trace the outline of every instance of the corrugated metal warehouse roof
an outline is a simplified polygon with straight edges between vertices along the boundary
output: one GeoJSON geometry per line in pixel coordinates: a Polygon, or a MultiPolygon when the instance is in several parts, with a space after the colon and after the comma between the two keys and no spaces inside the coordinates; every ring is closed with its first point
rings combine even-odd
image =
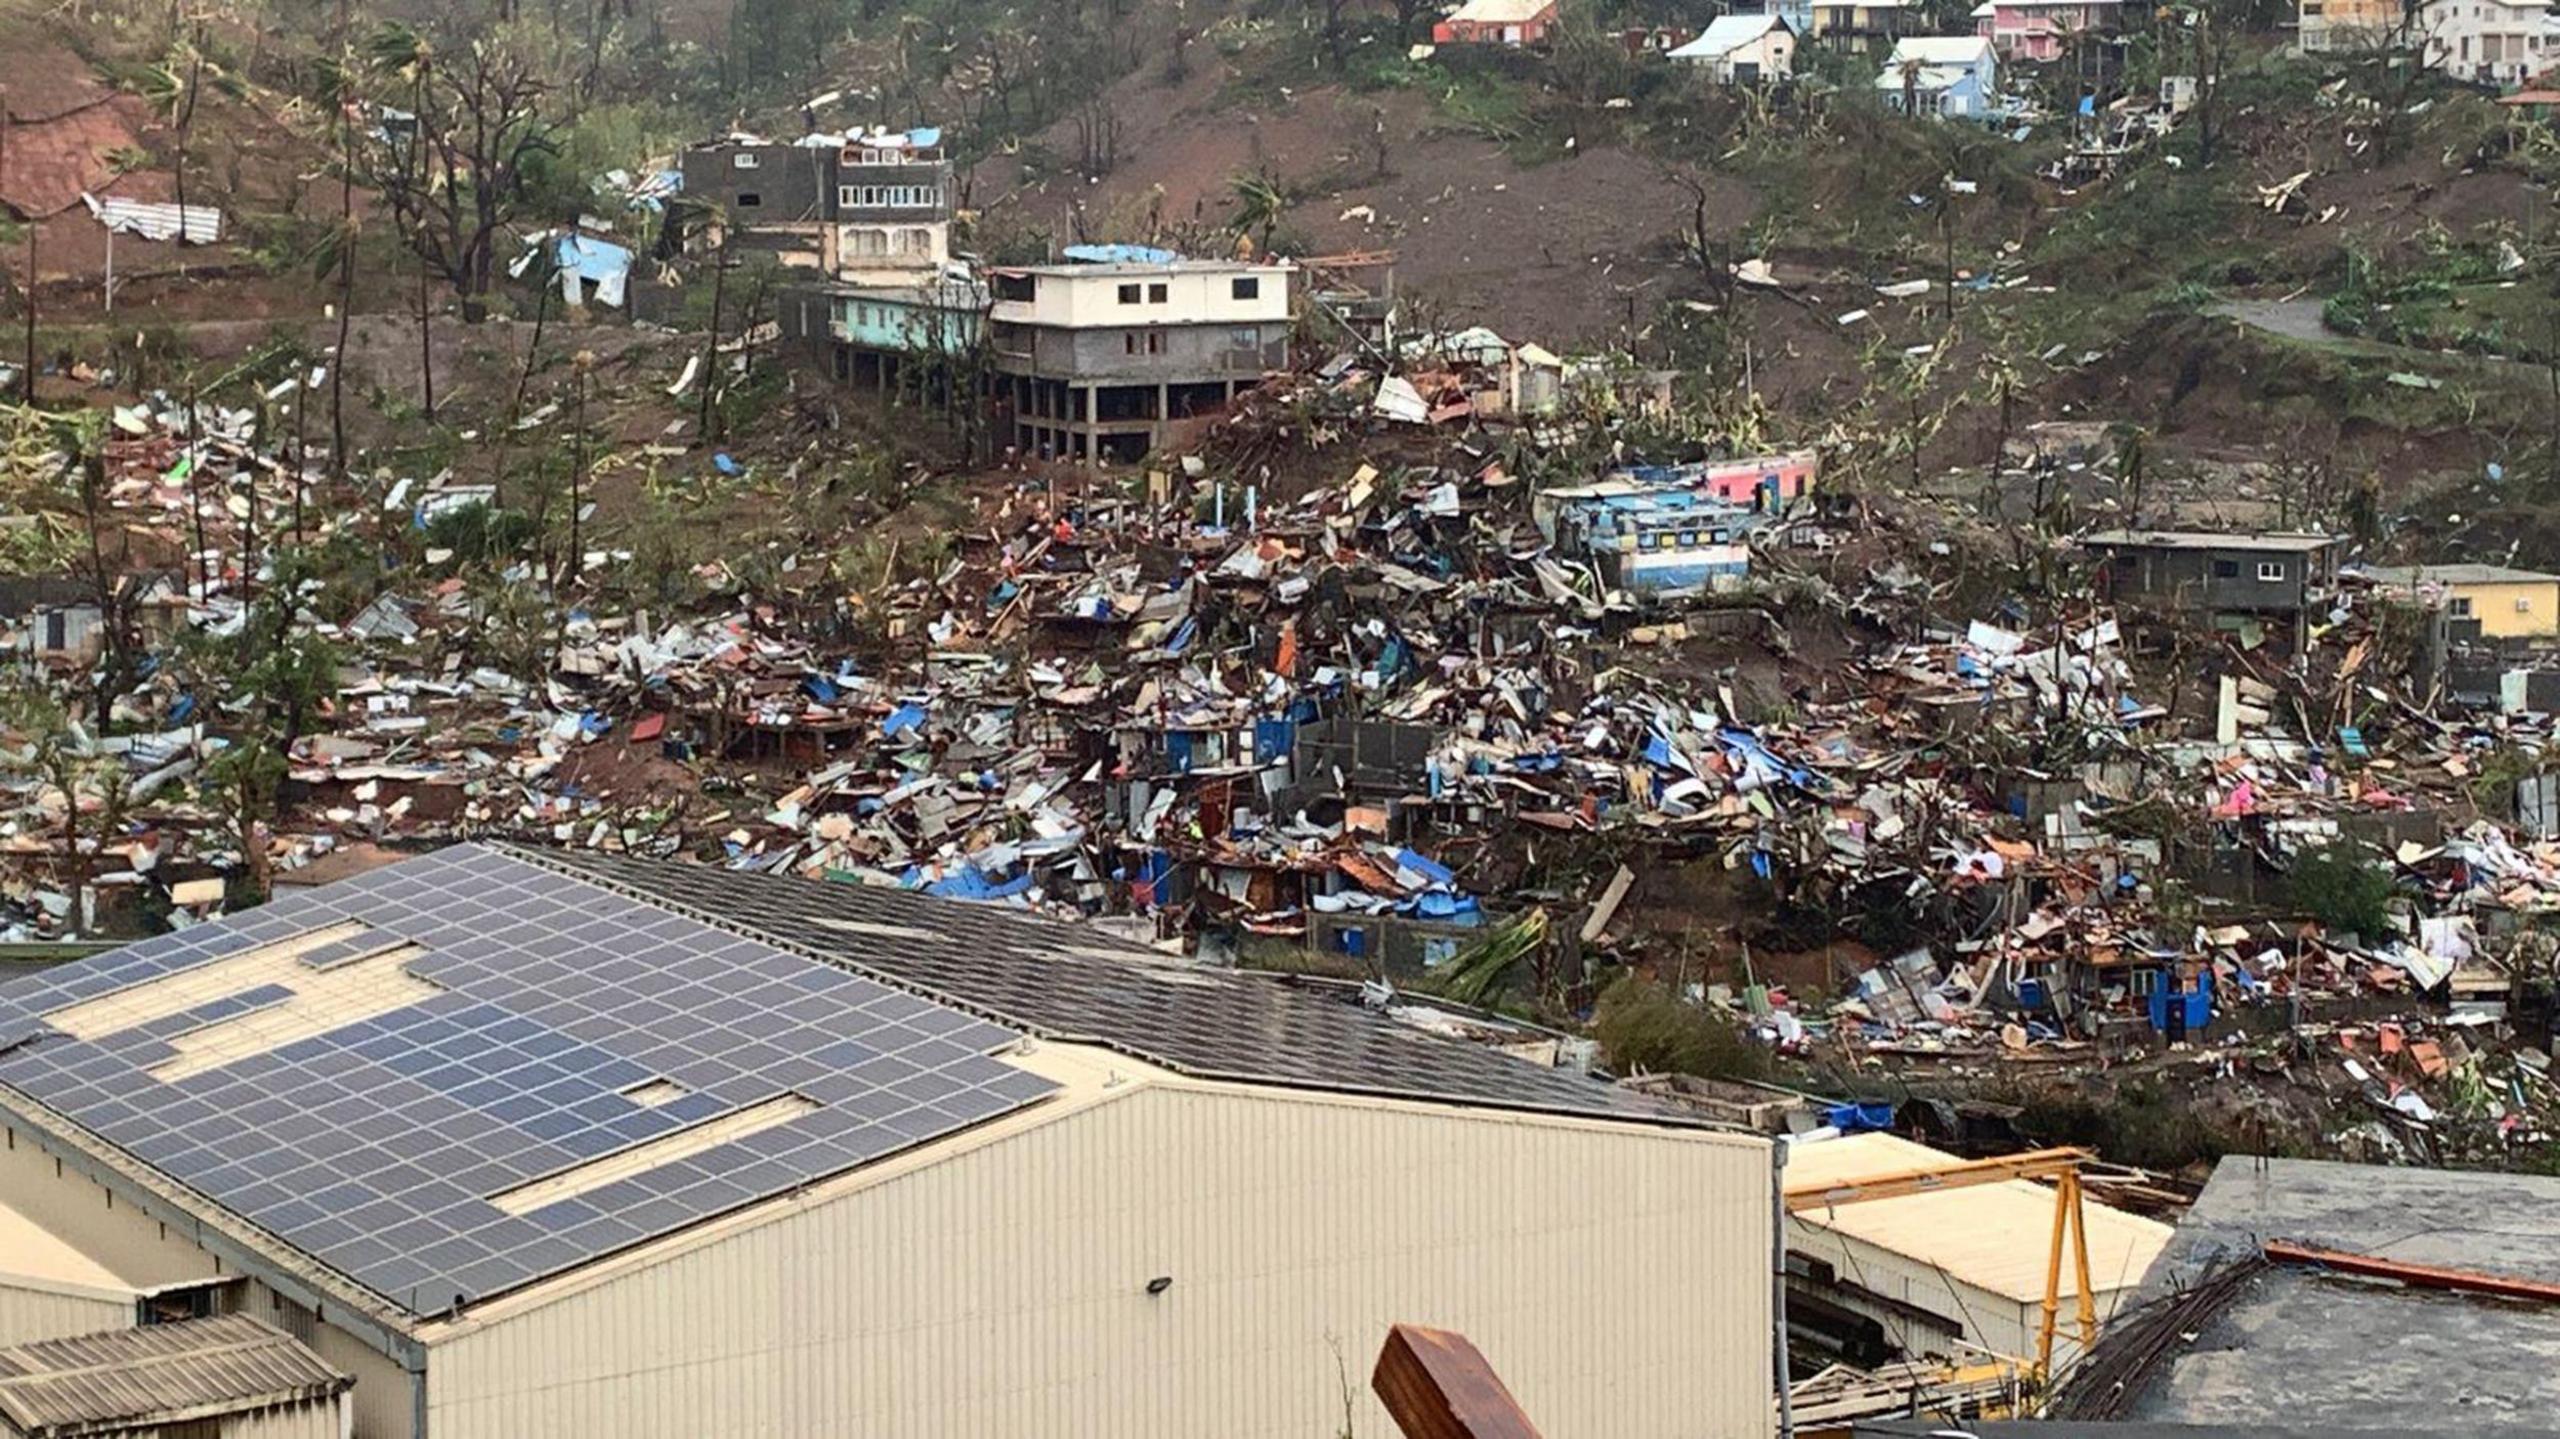
{"type": "Polygon", "coordinates": [[[0,1418],[31,1439],[53,1439],[197,1419],[333,1396],[354,1383],[290,1336],[243,1314],[46,1341],[0,1350],[0,1418]]]}
{"type": "Polygon", "coordinates": [[[509,849],[523,858],[596,880],[906,986],[1046,1038],[1099,1044],[1192,1076],[1605,1117],[1691,1122],[1650,1100],[1584,1074],[1535,1066],[1493,1050],[1399,1024],[1357,1002],[1357,990],[1263,973],[1197,968],[1089,928],[998,906],[949,902],[906,890],[830,883],[577,851],[509,849]]]}

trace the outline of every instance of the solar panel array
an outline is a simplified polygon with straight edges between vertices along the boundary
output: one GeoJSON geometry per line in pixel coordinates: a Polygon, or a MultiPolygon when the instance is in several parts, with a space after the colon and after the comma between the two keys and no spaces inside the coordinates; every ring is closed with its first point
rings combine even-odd
{"type": "Polygon", "coordinates": [[[997,906],[954,902],[905,891],[836,884],[588,852],[527,850],[529,860],[599,877],[784,943],[804,946],[1046,1037],[1101,1043],[1176,1071],[1208,1077],[1621,1118],[1681,1119],[1655,1102],[1580,1073],[1538,1066],[1480,1045],[1434,1035],[1364,1008],[1340,990],[1305,986],[1282,976],[1171,966],[1163,957],[1088,928],[997,906]]]}
{"type": "Polygon", "coordinates": [[[482,1298],[1020,1108],[1055,1086],[992,1056],[1019,1036],[968,1014],[481,846],[461,846],[248,912],[0,985],[0,1081],[415,1313],[441,1312],[458,1296],[482,1298]],[[264,984],[84,1042],[46,1027],[45,1014],[350,920],[367,930],[300,957],[315,974],[409,942],[428,951],[405,968],[442,993],[166,1083],[149,1074],[184,1033],[295,999],[292,984],[264,984]],[[788,1093],[819,1106],[784,1123],[516,1216],[497,1208],[493,1195],[788,1093]]]}

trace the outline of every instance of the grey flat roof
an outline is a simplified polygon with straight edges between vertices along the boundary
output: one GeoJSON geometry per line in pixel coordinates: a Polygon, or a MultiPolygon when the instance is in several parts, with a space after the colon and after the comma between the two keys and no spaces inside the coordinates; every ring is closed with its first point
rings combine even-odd
{"type": "Polygon", "coordinates": [[[1179,1072],[1210,1078],[1625,1119],[1694,1123],[1663,1105],[1587,1075],[1535,1065],[1480,1045],[1433,1035],[1364,1007],[1355,988],[1262,973],[1185,967],[1095,929],[1001,906],[951,901],[904,890],[807,880],[589,852],[510,849],[534,861],[599,880],[781,944],[817,953],[1046,1038],[1099,1044],[1179,1072]]]}
{"type": "Polygon", "coordinates": [[[16,1433],[41,1436],[114,1432],[334,1396],[354,1383],[292,1337],[246,1315],[229,1315],[45,1341],[0,1349],[0,1418],[16,1433]]]}
{"type": "MultiPolygon", "coordinates": [[[[2312,1430],[2395,1430],[2415,1436],[2494,1431],[2504,1425],[2551,1433],[2551,1415],[2560,1411],[2560,1311],[2278,1267],[2247,1278],[2231,1304],[2153,1366],[2126,1417],[2158,1423],[2304,1426],[2312,1430]]],[[[2240,1156],[2224,1159],[2143,1284],[2144,1299],[2170,1294],[2215,1267],[2272,1239],[2434,1265],[2560,1282],[2560,1179],[2240,1156]]]]}
{"type": "MultiPolygon", "coordinates": [[[[1860,1421],[1852,1431],[1856,1439],[2422,1439],[2403,1429],[2200,1424],[2171,1424],[2134,1422],[2032,1421],[1962,1424],[1922,1420],[1860,1421]]],[[[2456,1421],[2424,1430],[2423,1439],[2548,1439],[2549,1429],[2506,1426],[2480,1427],[2456,1421]]]]}
{"type": "Polygon", "coordinates": [[[2207,550],[2237,549],[2311,553],[2340,544],[2338,537],[2308,533],[2284,532],[2235,532],[2113,529],[2091,532],[2081,537],[2081,544],[2093,546],[2207,550]]]}
{"type": "Polygon", "coordinates": [[[2560,575],[2488,564],[2455,563],[2417,566],[2361,566],[2354,568],[2353,573],[2383,584],[2405,586],[2428,582],[2449,584],[2512,583],[2538,583],[2560,581],[2560,575]]]}

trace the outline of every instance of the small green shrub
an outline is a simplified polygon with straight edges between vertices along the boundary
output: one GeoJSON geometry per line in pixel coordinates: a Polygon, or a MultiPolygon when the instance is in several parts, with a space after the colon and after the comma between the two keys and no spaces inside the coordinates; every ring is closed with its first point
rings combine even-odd
{"type": "Polygon", "coordinates": [[[2296,908],[2328,929],[2378,937],[2389,929],[2388,905],[2394,891],[2390,875],[2343,842],[2304,852],[2296,859],[2288,879],[2288,893],[2296,908]]]}
{"type": "Polygon", "coordinates": [[[1750,1041],[1731,1020],[1684,1001],[1660,983],[1631,973],[1618,980],[1601,996],[1593,1028],[1609,1066],[1619,1072],[1680,1073],[1711,1078],[1759,1079],[1770,1073],[1768,1052],[1750,1041]]]}

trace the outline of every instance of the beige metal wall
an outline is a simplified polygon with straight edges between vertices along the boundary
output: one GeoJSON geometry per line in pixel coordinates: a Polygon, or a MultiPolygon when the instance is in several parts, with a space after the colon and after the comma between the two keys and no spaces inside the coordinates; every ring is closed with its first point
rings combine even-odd
{"type": "Polygon", "coordinates": [[[354,1439],[412,1439],[416,1426],[415,1382],[398,1363],[375,1348],[298,1305],[280,1298],[263,1283],[249,1282],[239,1311],[253,1315],[304,1342],[327,1364],[357,1381],[346,1398],[352,1410],[354,1439]]]}
{"type": "Polygon", "coordinates": [[[1151,1081],[990,1140],[961,1140],[930,1163],[888,1165],[870,1185],[620,1273],[489,1309],[429,1343],[429,1427],[434,1439],[517,1439],[530,1434],[612,1434],[617,1439],[927,1439],[1030,1434],[1052,1439],[1319,1439],[1342,1432],[1346,1385],[1358,1434],[1392,1433],[1365,1380],[1388,1325],[1398,1319],[1461,1329],[1479,1343],[1548,1434],[1613,1439],[1757,1439],[1770,1431],[1770,1152],[1758,1139],[1151,1081]]]}
{"type": "Polygon", "coordinates": [[[340,1398],[277,1407],[226,1417],[219,1428],[221,1439],[341,1439],[340,1398]]]}
{"type": "Polygon", "coordinates": [[[217,1277],[222,1273],[216,1259],[129,1204],[118,1204],[109,1191],[39,1149],[26,1134],[0,1127],[0,1200],[139,1289],[217,1277]]]}
{"type": "Polygon", "coordinates": [[[0,1278],[0,1347],[132,1327],[137,1316],[134,1298],[117,1299],[99,1294],[81,1294],[15,1285],[0,1278]]]}
{"type": "MultiPolygon", "coordinates": [[[[43,1152],[25,1134],[0,1132],[0,1201],[141,1289],[220,1276],[225,1271],[219,1259],[128,1203],[115,1202],[104,1188],[43,1152]]],[[[411,1439],[415,1428],[414,1386],[398,1364],[357,1338],[327,1324],[288,1324],[285,1310],[265,1286],[251,1282],[242,1310],[294,1332],[334,1367],[357,1377],[355,1439],[411,1439]]],[[[0,1341],[16,1340],[17,1295],[0,1290],[0,1341]]],[[[127,1301],[113,1319],[50,1336],[132,1326],[135,1307],[127,1301]]]]}

